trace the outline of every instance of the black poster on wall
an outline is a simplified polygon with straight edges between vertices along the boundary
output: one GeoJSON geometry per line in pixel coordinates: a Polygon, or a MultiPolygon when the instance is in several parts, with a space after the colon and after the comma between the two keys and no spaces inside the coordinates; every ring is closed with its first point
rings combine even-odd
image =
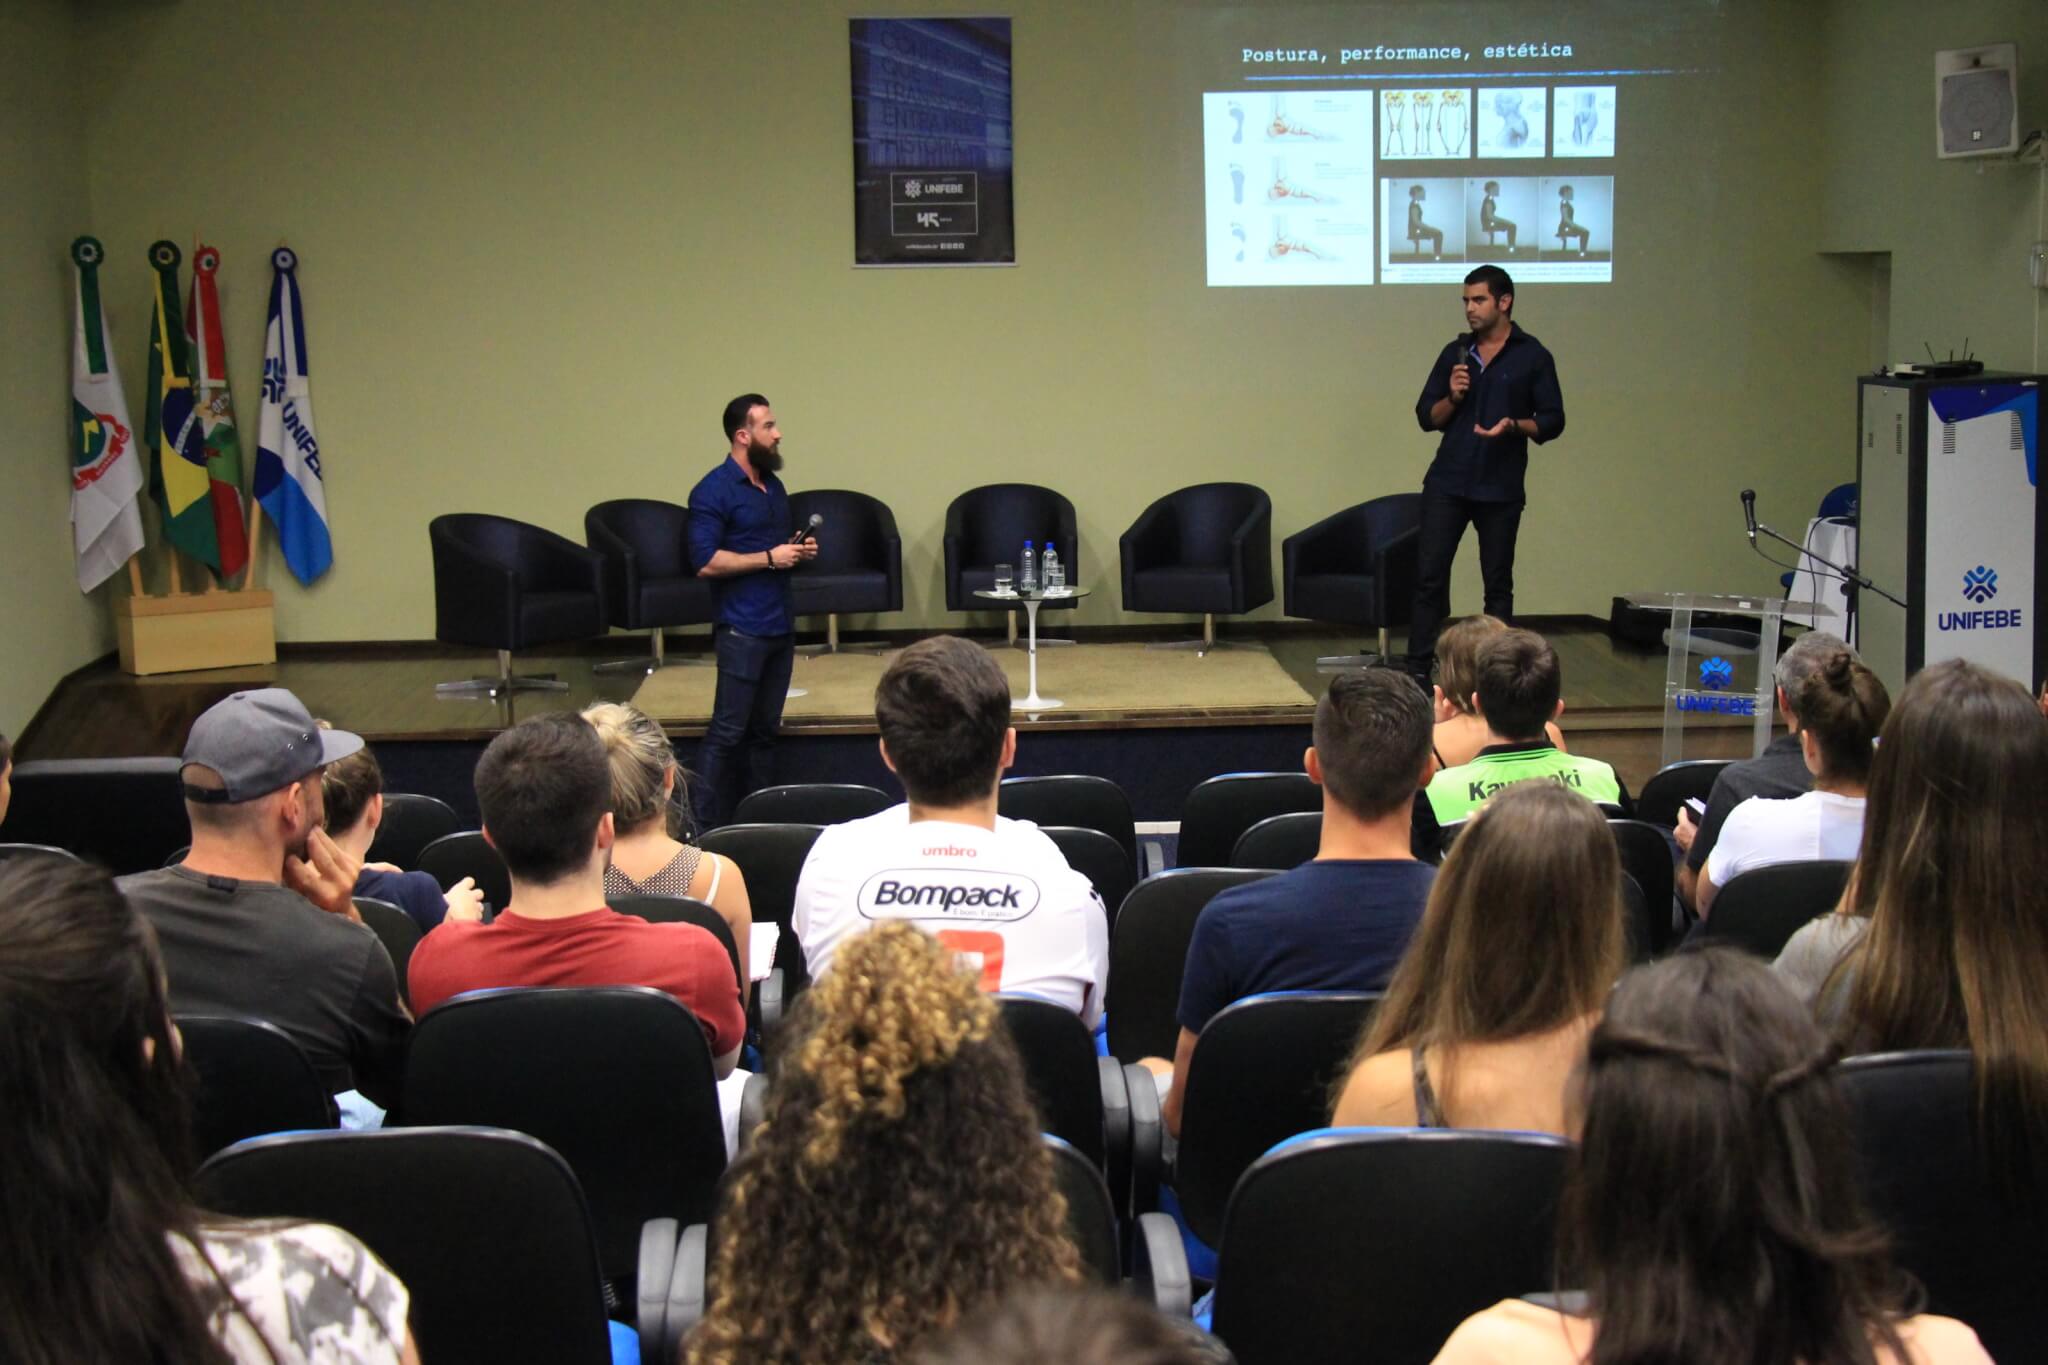
{"type": "Polygon", "coordinates": [[[1006,18],[850,20],[856,266],[1015,264],[1011,72],[1011,21],[1006,18]]]}

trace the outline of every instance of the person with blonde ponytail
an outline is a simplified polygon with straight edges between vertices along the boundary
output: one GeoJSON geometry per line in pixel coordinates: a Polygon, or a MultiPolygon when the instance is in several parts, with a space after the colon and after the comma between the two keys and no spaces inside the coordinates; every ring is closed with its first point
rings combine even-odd
{"type": "Polygon", "coordinates": [[[1064,1232],[1066,1212],[1015,1050],[994,1005],[951,950],[904,922],[884,922],[842,943],[833,969],[804,993],[774,1044],[764,1122],[728,1175],[714,1228],[707,1313],[686,1343],[685,1365],[884,1365],[907,1360],[932,1334],[1017,1289],[1079,1282],[1079,1256],[1064,1232]]]}
{"type": "Polygon", "coordinates": [[[633,895],[686,896],[710,905],[729,925],[739,952],[743,985],[750,980],[751,905],[742,872],[731,859],[684,843],[677,837],[688,824],[687,785],[667,737],[657,722],[630,704],[606,703],[590,706],[582,713],[604,745],[610,773],[615,839],[604,875],[606,897],[633,895]]]}

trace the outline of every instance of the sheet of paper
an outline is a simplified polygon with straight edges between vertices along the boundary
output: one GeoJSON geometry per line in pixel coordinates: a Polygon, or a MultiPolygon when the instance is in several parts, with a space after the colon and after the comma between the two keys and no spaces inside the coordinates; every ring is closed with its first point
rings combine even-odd
{"type": "Polygon", "coordinates": [[[750,927],[750,943],[749,962],[751,979],[758,982],[765,979],[774,965],[774,959],[779,940],[779,927],[773,922],[753,922],[750,927]]]}

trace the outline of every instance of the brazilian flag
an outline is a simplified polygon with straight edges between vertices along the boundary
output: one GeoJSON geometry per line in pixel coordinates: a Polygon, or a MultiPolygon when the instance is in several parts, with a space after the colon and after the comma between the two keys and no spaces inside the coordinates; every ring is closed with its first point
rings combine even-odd
{"type": "Polygon", "coordinates": [[[209,478],[209,454],[195,398],[188,342],[181,309],[177,275],[182,256],[174,242],[159,241],[150,246],[149,259],[155,275],[155,306],[151,332],[144,445],[149,458],[150,492],[160,510],[164,535],[171,545],[219,572],[221,567],[209,478]]]}

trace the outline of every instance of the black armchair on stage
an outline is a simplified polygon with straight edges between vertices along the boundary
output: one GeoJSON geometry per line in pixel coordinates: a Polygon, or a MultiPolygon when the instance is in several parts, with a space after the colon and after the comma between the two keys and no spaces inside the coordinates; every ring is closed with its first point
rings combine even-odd
{"type": "MultiPolygon", "coordinates": [[[[948,507],[943,541],[946,607],[951,612],[988,611],[995,605],[972,594],[993,587],[995,564],[1006,563],[1021,574],[1020,554],[1025,540],[1035,541],[1040,554],[1047,542],[1055,542],[1071,583],[1080,586],[1076,514],[1071,500],[1051,489],[1031,484],[1011,483],[980,486],[961,494],[948,507]]],[[[1080,599],[1043,601],[1040,611],[1072,609],[1080,599]]],[[[1016,611],[1009,611],[1008,635],[1012,643],[1016,637],[1016,611]]],[[[1041,638],[1040,645],[1072,643],[1041,638]]]]}
{"type": "Polygon", "coordinates": [[[877,498],[850,490],[808,490],[788,495],[794,529],[805,526],[813,514],[823,516],[816,533],[820,553],[796,573],[793,585],[793,612],[797,615],[827,615],[827,640],[823,645],[801,647],[808,652],[839,652],[838,616],[842,614],[895,612],[903,609],[901,542],[892,510],[877,498]]]}
{"type": "Polygon", "coordinates": [[[551,677],[513,675],[512,652],[534,647],[587,639],[604,633],[607,627],[603,595],[603,562],[598,554],[548,530],[509,518],[480,514],[445,514],[431,521],[437,641],[497,650],[498,676],[437,684],[441,695],[480,694],[494,697],[506,691],[565,690],[566,684],[551,677]]]}
{"type": "MultiPolygon", "coordinates": [[[[595,672],[652,672],[666,666],[664,631],[670,627],[712,623],[714,616],[712,585],[694,574],[687,559],[687,508],[658,500],[620,498],[590,507],[585,516],[586,541],[604,561],[606,603],[611,625],[627,630],[650,630],[651,652],[647,657],[598,664],[595,672]]],[[[678,660],[682,663],[701,663],[709,660],[678,660]]]]}
{"type": "Polygon", "coordinates": [[[1328,655],[1317,660],[1320,667],[1359,667],[1376,663],[1389,656],[1388,628],[1409,623],[1418,559],[1421,494],[1405,493],[1376,498],[1342,510],[1282,541],[1284,611],[1287,616],[1378,630],[1378,655],[1328,655]]]}
{"type": "Polygon", "coordinates": [[[1124,608],[1133,611],[1202,614],[1202,639],[1158,645],[1162,648],[1193,648],[1202,656],[1212,649],[1232,647],[1215,641],[1214,619],[1217,614],[1243,614],[1273,600],[1270,544],[1271,502],[1265,491],[1248,484],[1221,482],[1184,487],[1153,502],[1119,540],[1124,608]]]}

